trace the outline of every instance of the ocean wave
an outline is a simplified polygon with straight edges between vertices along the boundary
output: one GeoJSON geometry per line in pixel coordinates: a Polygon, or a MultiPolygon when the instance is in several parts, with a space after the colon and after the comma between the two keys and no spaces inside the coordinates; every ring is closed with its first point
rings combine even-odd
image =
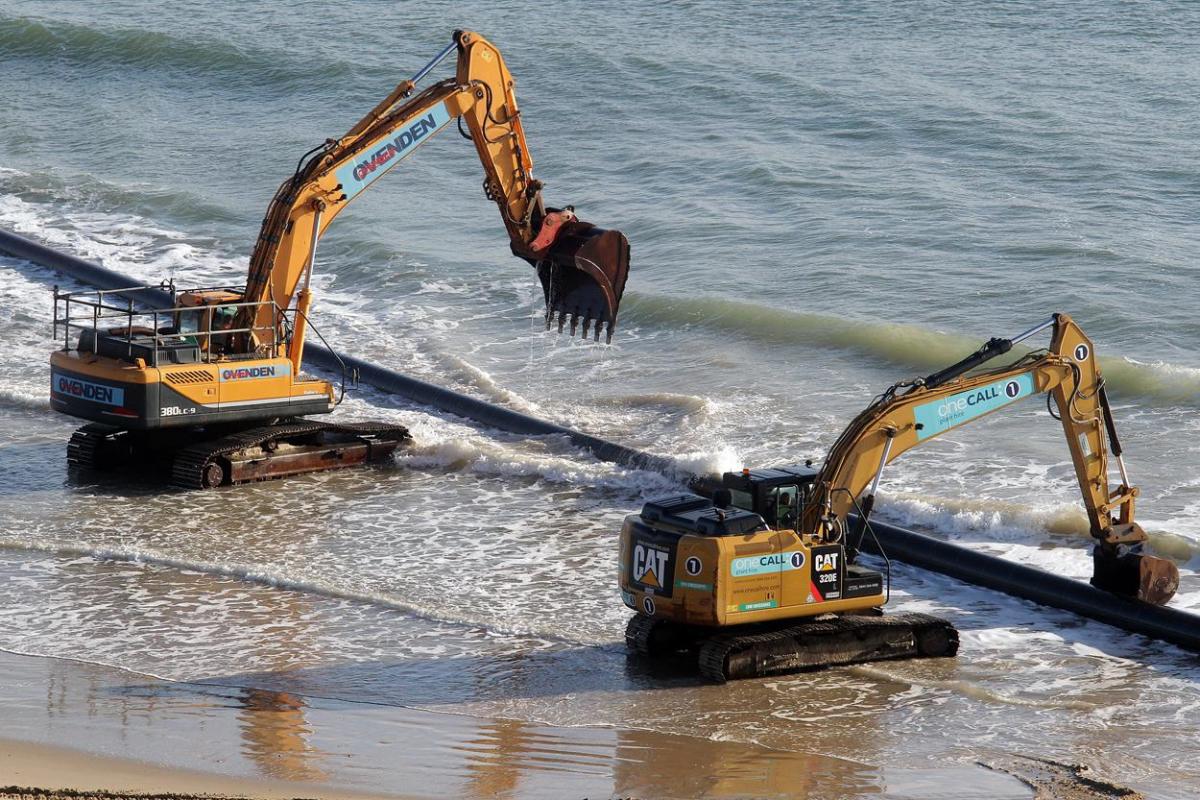
{"type": "Polygon", "coordinates": [[[252,51],[215,38],[187,38],[154,31],[125,28],[98,28],[57,20],[47,20],[19,17],[0,17],[0,50],[9,58],[66,61],[89,66],[137,67],[157,74],[179,71],[201,75],[214,75],[259,86],[265,83],[281,87],[308,84],[315,80],[327,81],[350,75],[354,67],[343,61],[317,60],[307,50],[302,60],[284,51],[252,51]]]}
{"type": "MultiPolygon", "coordinates": [[[[679,298],[630,293],[623,308],[627,323],[680,328],[695,326],[755,339],[766,344],[817,346],[849,350],[891,364],[923,371],[944,367],[975,351],[983,341],[959,334],[939,332],[911,324],[857,320],[823,314],[796,312],[716,297],[679,298]]],[[[1147,399],[1158,403],[1200,405],[1200,369],[1161,362],[1145,363],[1117,355],[1100,355],[1100,363],[1108,387],[1121,396],[1147,399]]],[[[1012,359],[1029,350],[1018,347],[1012,350],[1012,359]]]]}
{"type": "Polygon", "coordinates": [[[221,223],[227,225],[245,225],[247,240],[253,233],[252,226],[256,220],[247,220],[224,207],[206,201],[192,192],[155,185],[136,184],[131,186],[118,185],[87,174],[76,174],[68,181],[53,172],[42,170],[22,170],[0,167],[0,195],[13,195],[23,200],[53,203],[57,213],[64,203],[81,211],[100,209],[110,212],[127,212],[139,218],[166,218],[176,222],[192,224],[221,223]]]}
{"type": "MultiPolygon", "coordinates": [[[[882,519],[905,527],[930,530],[940,533],[1010,543],[1044,539],[1047,534],[1065,536],[1090,541],[1090,525],[1084,507],[1074,503],[1063,503],[1038,508],[1011,501],[982,498],[948,498],[909,493],[890,493],[880,491],[878,513],[882,519]]],[[[1162,530],[1147,529],[1151,549],[1157,554],[1182,562],[1189,562],[1200,556],[1200,542],[1180,534],[1162,530]]]]}
{"type": "Polygon", "coordinates": [[[672,455],[672,460],[681,474],[704,476],[719,476],[726,472],[739,471],[745,463],[737,450],[729,445],[715,450],[694,451],[672,455]]]}
{"type": "Polygon", "coordinates": [[[678,412],[688,415],[704,415],[712,410],[712,402],[707,398],[695,395],[664,392],[597,398],[590,402],[596,405],[628,409],[640,409],[647,408],[678,412]]]}
{"type": "MultiPolygon", "coordinates": [[[[538,479],[549,483],[618,491],[635,496],[661,494],[678,491],[682,481],[654,472],[620,467],[586,457],[582,458],[574,450],[558,454],[549,451],[514,447],[486,438],[439,435],[430,425],[414,430],[414,443],[395,456],[398,464],[419,469],[440,469],[469,472],[480,475],[538,479]]],[[[713,457],[696,455],[684,457],[699,459],[713,457]]],[[[530,441],[528,447],[536,447],[539,443],[530,441]]]]}
{"type": "Polygon", "coordinates": [[[526,399],[517,393],[500,385],[485,371],[462,358],[449,353],[436,353],[435,358],[442,370],[440,377],[444,380],[448,376],[480,392],[490,401],[502,404],[526,414],[537,414],[540,410],[540,406],[534,402],[526,399]]]}
{"type": "Polygon", "coordinates": [[[133,214],[89,211],[81,208],[63,208],[43,203],[30,202],[11,194],[0,194],[0,224],[16,233],[147,282],[156,283],[167,276],[202,285],[210,285],[222,281],[233,283],[244,280],[247,259],[224,258],[200,244],[190,243],[184,233],[169,229],[133,214]]]}
{"type": "Polygon", "coordinates": [[[53,544],[32,543],[18,540],[0,540],[0,550],[42,554],[57,558],[88,558],[96,561],[138,564],[231,579],[265,587],[387,609],[429,621],[472,627],[508,636],[524,636],[573,644],[600,644],[608,641],[564,636],[562,630],[549,625],[515,623],[512,619],[502,623],[489,616],[448,610],[383,593],[346,589],[321,580],[296,577],[271,571],[258,566],[179,558],[150,550],[101,547],[73,543],[53,544]]]}
{"type": "Polygon", "coordinates": [[[0,386],[0,406],[23,411],[50,411],[48,385],[38,390],[0,386]]]}

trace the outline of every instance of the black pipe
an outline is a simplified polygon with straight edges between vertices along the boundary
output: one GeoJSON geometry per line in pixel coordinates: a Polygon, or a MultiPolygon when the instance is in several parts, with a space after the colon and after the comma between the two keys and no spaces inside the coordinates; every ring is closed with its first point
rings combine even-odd
{"type": "MultiPolygon", "coordinates": [[[[933,537],[873,520],[871,526],[890,557],[917,567],[941,573],[966,582],[1045,605],[1065,610],[1132,632],[1175,644],[1200,653],[1200,617],[1174,608],[1153,605],[1113,595],[1076,580],[948,543],[933,537]]],[[[864,537],[862,546],[865,551],[879,553],[870,537],[864,537]]]]}
{"type": "MultiPolygon", "coordinates": [[[[890,558],[1044,605],[1063,609],[1125,630],[1169,642],[1200,652],[1200,617],[1171,608],[1154,606],[1117,597],[1084,583],[958,546],[929,536],[879,522],[870,523],[890,558]]],[[[361,379],[381,390],[504,431],[528,435],[560,435],[603,460],[683,478],[687,475],[674,460],[640,451],[476,399],[401,374],[351,356],[341,356],[347,366],[358,369],[361,379]]],[[[117,289],[138,284],[132,279],[73,256],[69,256],[0,229],[0,250],[102,288],[117,289]]],[[[332,371],[342,368],[335,355],[325,348],[306,343],[305,358],[332,371]]],[[[171,300],[165,292],[152,290],[129,293],[136,301],[161,307],[171,300]]],[[[960,365],[991,352],[991,358],[1006,340],[994,340],[960,365]]]]}

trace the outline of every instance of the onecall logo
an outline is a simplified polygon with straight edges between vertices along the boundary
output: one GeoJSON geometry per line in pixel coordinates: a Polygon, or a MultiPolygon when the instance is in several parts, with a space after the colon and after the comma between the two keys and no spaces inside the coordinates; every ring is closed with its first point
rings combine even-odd
{"type": "Polygon", "coordinates": [[[1085,344],[1079,344],[1074,351],[1074,357],[1076,361],[1081,362],[1086,361],[1090,354],[1090,348],[1085,344]]]}
{"type": "Polygon", "coordinates": [[[1005,394],[1010,398],[1016,398],[1020,395],[1021,389],[1020,383],[1014,380],[1008,382],[1005,387],[1005,394]]]}

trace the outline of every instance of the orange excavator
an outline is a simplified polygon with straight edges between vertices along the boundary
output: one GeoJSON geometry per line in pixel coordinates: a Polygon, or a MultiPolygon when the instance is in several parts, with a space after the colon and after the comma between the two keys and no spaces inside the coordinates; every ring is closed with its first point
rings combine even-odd
{"type": "Polygon", "coordinates": [[[537,269],[546,304],[546,328],[556,325],[611,340],[629,267],[629,245],[622,232],[598,228],[577,218],[572,207],[550,208],[543,205],[542,183],[535,179],[511,76],[497,48],[477,33],[456,31],[452,42],[410,80],[405,80],[342,137],[328,140],[305,154],[270,202],[251,259],[246,285],[171,291],[171,307],[143,311],[117,299],[114,291],[62,293],[55,289],[55,336],[64,346],[51,357],[51,404],[57,411],[92,422],[75,432],[67,451],[71,465],[117,470],[150,466],[168,469],[176,486],[204,488],[346,466],[385,457],[409,438],[406,428],[390,424],[322,422],[305,416],[332,412],[343,394],[329,381],[302,373],[304,341],[310,328],[311,280],[318,241],[333,220],[352,200],[453,121],[473,144],[484,169],[483,192],[497,204],[514,253],[537,269]],[[457,55],[457,74],[418,90],[417,84],[452,53],[457,55]]]}

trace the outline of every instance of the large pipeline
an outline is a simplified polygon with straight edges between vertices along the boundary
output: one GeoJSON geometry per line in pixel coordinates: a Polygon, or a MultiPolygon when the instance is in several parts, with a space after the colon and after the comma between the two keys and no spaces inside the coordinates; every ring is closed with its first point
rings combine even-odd
{"type": "MultiPolygon", "coordinates": [[[[1173,608],[1153,606],[1116,597],[1080,582],[959,546],[925,535],[877,521],[871,525],[888,557],[970,583],[1045,605],[1066,610],[1122,629],[1200,652],[1200,617],[1173,608]]],[[[337,355],[325,348],[308,342],[304,358],[335,373],[344,366],[357,371],[360,379],[380,390],[502,431],[533,436],[558,435],[605,461],[663,473],[686,481],[688,474],[672,459],[643,452],[518,412],[512,411],[347,355],[337,355]]],[[[82,259],[52,249],[7,231],[0,230],[0,251],[61,272],[81,282],[112,291],[138,285],[135,280],[82,259]]],[[[150,289],[127,293],[134,302],[160,307],[169,305],[170,296],[164,291],[150,289]]]]}

